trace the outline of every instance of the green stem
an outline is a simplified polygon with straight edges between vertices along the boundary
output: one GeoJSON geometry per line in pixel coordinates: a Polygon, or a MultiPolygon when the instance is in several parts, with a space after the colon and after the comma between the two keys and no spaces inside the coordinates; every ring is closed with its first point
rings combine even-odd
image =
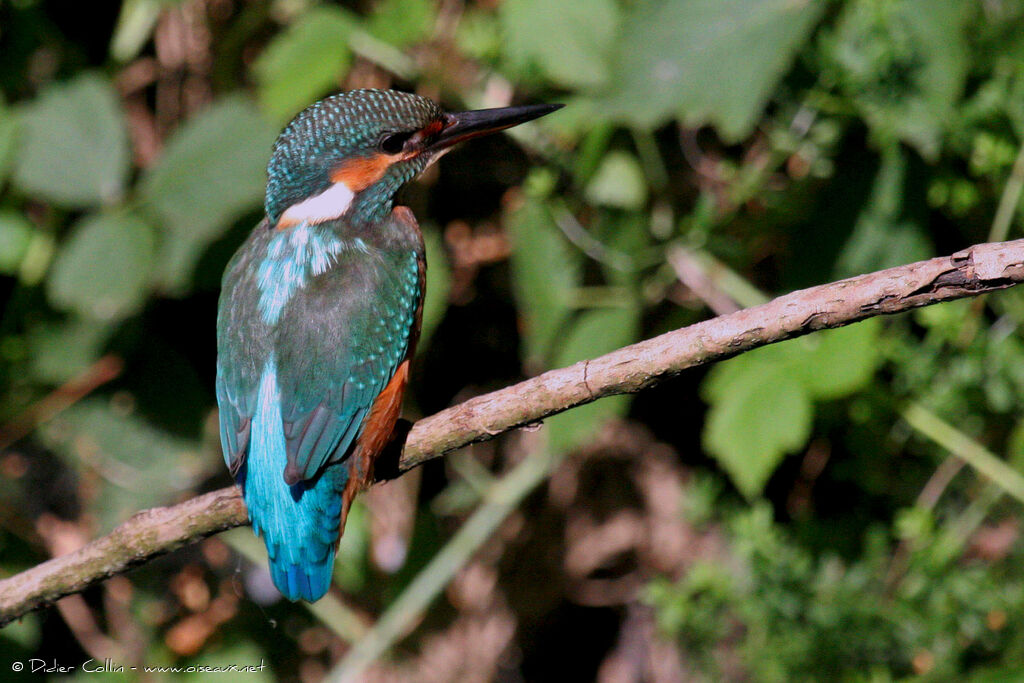
{"type": "Polygon", "coordinates": [[[111,42],[110,49],[111,57],[121,63],[127,63],[137,56],[146,42],[152,34],[158,20],[162,8],[158,0],[126,0],[122,6],[111,42]]]}
{"type": "Polygon", "coordinates": [[[1019,205],[1022,192],[1024,188],[1024,144],[1022,144],[1011,170],[1010,175],[1006,182],[989,234],[989,241],[1005,241],[1009,233],[1013,218],[1019,205]]]}
{"type": "Polygon", "coordinates": [[[330,681],[357,681],[362,672],[395,643],[411,630],[434,599],[522,500],[548,476],[556,461],[546,450],[539,450],[532,453],[510,473],[492,487],[481,505],[446,545],[411,582],[364,637],[357,642],[325,680],[330,681]]]}
{"type": "Polygon", "coordinates": [[[414,81],[418,74],[418,69],[414,60],[400,50],[385,42],[380,40],[361,28],[354,28],[348,36],[348,45],[354,53],[374,63],[402,79],[408,81],[414,81]]]}
{"type": "Polygon", "coordinates": [[[964,461],[1003,490],[1007,494],[1024,503],[1024,477],[1000,458],[973,439],[946,422],[917,403],[910,403],[900,411],[903,418],[913,429],[964,461]]]}
{"type": "Polygon", "coordinates": [[[994,483],[989,483],[982,490],[960,514],[950,524],[950,532],[957,543],[958,549],[966,546],[972,535],[988,516],[991,509],[1005,494],[1002,487],[994,483]]]}
{"type": "Polygon", "coordinates": [[[659,192],[669,184],[669,174],[654,136],[651,132],[634,128],[631,132],[647,178],[652,188],[659,192]]]}

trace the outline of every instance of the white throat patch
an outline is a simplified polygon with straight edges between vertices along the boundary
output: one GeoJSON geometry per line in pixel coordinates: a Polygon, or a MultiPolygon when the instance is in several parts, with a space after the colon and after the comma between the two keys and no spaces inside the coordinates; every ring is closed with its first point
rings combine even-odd
{"type": "Polygon", "coordinates": [[[353,191],[343,182],[335,182],[326,190],[319,194],[304,200],[289,207],[282,215],[278,222],[279,228],[302,223],[316,224],[337,218],[343,215],[349,208],[355,195],[353,191]]]}

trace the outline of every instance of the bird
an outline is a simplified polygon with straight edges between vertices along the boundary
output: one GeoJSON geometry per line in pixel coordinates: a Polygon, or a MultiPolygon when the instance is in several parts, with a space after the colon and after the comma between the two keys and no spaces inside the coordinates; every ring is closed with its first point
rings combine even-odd
{"type": "Polygon", "coordinates": [[[421,325],[426,267],[423,237],[411,209],[395,205],[395,193],[459,142],[524,123],[557,110],[562,104],[535,104],[449,113],[429,98],[396,90],[363,89],[344,91],[314,103],[295,116],[276,139],[268,165],[263,218],[226,265],[218,304],[216,386],[222,451],[228,470],[240,487],[254,532],[265,541],[273,583],[288,600],[318,601],[330,588],[336,550],[354,496],[373,482],[375,460],[394,437],[421,325]]]}

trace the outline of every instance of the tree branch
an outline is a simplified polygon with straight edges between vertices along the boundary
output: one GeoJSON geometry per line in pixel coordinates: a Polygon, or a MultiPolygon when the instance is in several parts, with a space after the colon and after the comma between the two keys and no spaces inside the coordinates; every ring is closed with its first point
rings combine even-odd
{"type": "MultiPolygon", "coordinates": [[[[999,290],[1024,282],[1024,239],[1011,242],[980,244],[952,255],[881,271],[787,294],[765,304],[709,320],[564,368],[553,370],[510,387],[482,395],[418,421],[410,431],[398,464],[399,473],[463,446],[483,440],[605,396],[638,392],[688,368],[721,360],[758,347],[825,328],[839,327],[870,317],[999,290]]],[[[233,486],[173,506],[139,512],[110,533],[69,554],[48,561],[0,582],[0,625],[164,553],[247,521],[244,505],[233,486]]]]}

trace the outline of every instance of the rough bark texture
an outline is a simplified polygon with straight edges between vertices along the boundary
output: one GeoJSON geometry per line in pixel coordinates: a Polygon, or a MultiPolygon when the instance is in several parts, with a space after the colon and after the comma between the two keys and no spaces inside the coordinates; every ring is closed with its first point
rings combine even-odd
{"type": "MultiPolygon", "coordinates": [[[[702,322],[566,368],[553,370],[510,387],[483,395],[418,421],[410,431],[397,466],[398,474],[462,446],[483,440],[605,396],[637,392],[691,367],[721,360],[764,345],[827,328],[839,327],[873,316],[892,313],[1006,288],[1024,281],[1024,239],[1008,242],[976,245],[955,254],[797,291],[762,305],[702,322]]],[[[139,512],[109,534],[78,549],[0,582],[0,625],[129,568],[201,538],[246,523],[246,511],[235,487],[229,487],[173,506],[139,512]]]]}

